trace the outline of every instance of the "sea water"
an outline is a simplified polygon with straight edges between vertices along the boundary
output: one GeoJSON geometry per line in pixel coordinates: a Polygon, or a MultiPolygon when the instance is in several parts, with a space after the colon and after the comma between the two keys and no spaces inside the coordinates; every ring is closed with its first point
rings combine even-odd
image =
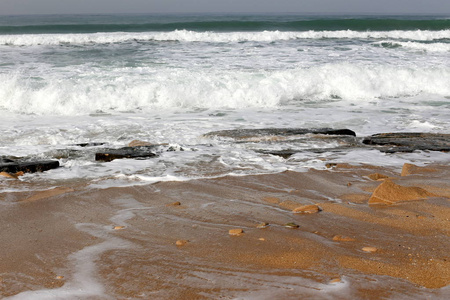
{"type": "MultiPolygon", "coordinates": [[[[385,154],[375,150],[359,148],[349,151],[330,151],[339,146],[339,141],[322,139],[298,139],[281,143],[270,140],[238,143],[231,139],[204,136],[211,131],[245,128],[350,128],[360,137],[383,132],[430,132],[449,133],[450,103],[450,18],[443,16],[310,16],[288,15],[52,15],[48,16],[0,16],[0,157],[20,157],[27,160],[58,159],[62,167],[52,171],[20,177],[25,182],[60,185],[67,181],[86,180],[92,187],[102,187],[219,176],[270,173],[311,168],[324,168],[329,161],[401,166],[405,161],[420,164],[450,161],[447,153],[419,151],[407,154],[385,154]],[[94,161],[95,151],[126,146],[133,139],[162,145],[158,157],[145,160],[117,160],[106,163],[94,161]],[[302,150],[288,159],[263,153],[267,150],[302,150]],[[79,143],[102,143],[102,146],[80,147],[79,143]]],[[[10,185],[2,183],[2,188],[11,189],[10,185]]]]}

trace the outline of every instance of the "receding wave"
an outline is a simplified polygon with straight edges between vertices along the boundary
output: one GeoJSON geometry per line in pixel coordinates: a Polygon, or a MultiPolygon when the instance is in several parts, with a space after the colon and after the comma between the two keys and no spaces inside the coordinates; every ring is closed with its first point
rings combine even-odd
{"type": "Polygon", "coordinates": [[[0,109],[20,113],[50,115],[75,115],[86,114],[98,111],[144,111],[171,108],[212,108],[281,107],[287,105],[301,105],[305,102],[335,99],[335,101],[357,101],[363,105],[377,98],[414,96],[422,93],[450,97],[450,70],[446,68],[414,68],[387,66],[372,66],[341,63],[305,68],[277,71],[257,71],[251,72],[237,71],[185,70],[163,69],[156,73],[150,70],[141,69],[138,75],[133,72],[127,75],[128,70],[115,70],[117,74],[124,74],[119,78],[110,76],[110,71],[80,78],[41,78],[38,84],[25,74],[7,75],[0,75],[0,109]]]}
{"type": "Polygon", "coordinates": [[[303,39],[392,39],[419,41],[429,41],[450,39],[450,29],[439,31],[423,31],[419,30],[413,31],[361,32],[347,30],[345,31],[318,31],[296,32],[265,31],[259,32],[234,32],[228,33],[206,32],[199,32],[184,30],[179,30],[168,32],[142,33],[127,33],[123,32],[107,33],[77,34],[36,34],[14,35],[4,35],[0,36],[0,45],[26,46],[41,45],[50,45],[71,44],[76,45],[94,43],[120,43],[134,41],[169,41],[192,42],[213,42],[217,43],[253,41],[260,42],[270,42],[303,39]]]}

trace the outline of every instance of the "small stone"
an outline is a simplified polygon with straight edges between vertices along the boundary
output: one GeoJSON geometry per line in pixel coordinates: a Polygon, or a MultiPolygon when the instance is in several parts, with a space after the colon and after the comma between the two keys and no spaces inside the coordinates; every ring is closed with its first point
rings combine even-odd
{"type": "Polygon", "coordinates": [[[294,229],[299,228],[299,225],[295,224],[297,223],[289,222],[291,223],[287,223],[284,225],[287,229],[288,228],[294,229]]]}
{"type": "Polygon", "coordinates": [[[229,231],[229,235],[236,236],[238,236],[244,233],[243,229],[232,229],[230,230],[229,231]]]}
{"type": "Polygon", "coordinates": [[[187,244],[188,242],[189,244],[189,240],[177,240],[175,244],[177,245],[175,246],[183,246],[187,244]]]}
{"type": "Polygon", "coordinates": [[[257,240],[262,241],[266,241],[266,239],[264,238],[260,238],[257,240]]]}
{"type": "Polygon", "coordinates": [[[313,213],[317,213],[322,210],[318,205],[306,205],[298,207],[294,209],[293,208],[293,213],[308,214],[313,213]]]}
{"type": "Polygon", "coordinates": [[[60,280],[64,279],[64,276],[59,275],[59,276],[54,277],[58,280],[60,280]]]}
{"type": "Polygon", "coordinates": [[[125,226],[114,226],[113,229],[116,230],[121,230],[125,228],[125,226]]]}
{"type": "Polygon", "coordinates": [[[182,204],[178,201],[176,202],[175,202],[165,205],[168,206],[179,206],[182,204]]]}
{"type": "Polygon", "coordinates": [[[260,229],[262,229],[267,228],[270,224],[266,222],[264,222],[257,224],[257,225],[256,227],[260,229]]]}
{"type": "Polygon", "coordinates": [[[353,185],[351,184],[353,183],[349,182],[347,183],[347,187],[349,187],[353,185]]]}
{"type": "Polygon", "coordinates": [[[363,247],[362,250],[366,252],[372,253],[377,251],[378,250],[377,248],[368,246],[369,247],[363,247]]]}
{"type": "Polygon", "coordinates": [[[345,242],[356,241],[356,239],[346,236],[340,235],[336,235],[333,237],[333,241],[341,241],[345,242]]]}

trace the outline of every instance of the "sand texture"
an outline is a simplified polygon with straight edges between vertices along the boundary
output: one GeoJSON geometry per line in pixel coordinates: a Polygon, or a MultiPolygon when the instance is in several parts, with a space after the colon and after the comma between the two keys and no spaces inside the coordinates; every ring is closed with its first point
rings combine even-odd
{"type": "Polygon", "coordinates": [[[69,294],[75,299],[444,299],[449,295],[450,271],[450,170],[447,166],[435,165],[424,168],[407,168],[414,171],[366,166],[335,165],[327,170],[310,170],[304,173],[286,172],[270,175],[228,177],[105,189],[101,190],[78,186],[50,187],[45,191],[0,194],[0,241],[0,296],[15,299],[64,299],[69,294]]]}

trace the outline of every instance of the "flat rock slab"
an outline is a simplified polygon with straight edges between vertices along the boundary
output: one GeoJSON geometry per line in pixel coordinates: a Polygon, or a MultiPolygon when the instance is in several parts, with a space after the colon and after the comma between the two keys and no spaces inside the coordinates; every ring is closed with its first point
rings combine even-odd
{"type": "Polygon", "coordinates": [[[282,137],[290,136],[310,134],[333,135],[337,135],[356,136],[355,132],[351,130],[347,129],[342,129],[320,128],[316,129],[294,128],[264,128],[262,129],[242,129],[230,130],[216,131],[205,134],[205,136],[210,136],[227,137],[237,139],[245,139],[266,136],[284,136],[282,137]]]}
{"type": "Polygon", "coordinates": [[[47,161],[42,161],[20,162],[12,162],[0,163],[0,172],[14,173],[21,172],[28,173],[41,172],[53,169],[58,168],[60,165],[58,161],[49,160],[47,161]]]}
{"type": "Polygon", "coordinates": [[[367,145],[390,146],[379,148],[380,151],[389,153],[402,152],[412,152],[416,150],[443,151],[450,151],[450,134],[426,133],[383,133],[370,136],[363,139],[363,143],[367,145]]]}
{"type": "Polygon", "coordinates": [[[149,158],[157,156],[155,153],[155,146],[141,146],[139,147],[125,147],[117,149],[107,149],[101,152],[97,152],[95,155],[95,161],[103,161],[107,162],[111,161],[115,159],[132,158],[149,158]]]}

